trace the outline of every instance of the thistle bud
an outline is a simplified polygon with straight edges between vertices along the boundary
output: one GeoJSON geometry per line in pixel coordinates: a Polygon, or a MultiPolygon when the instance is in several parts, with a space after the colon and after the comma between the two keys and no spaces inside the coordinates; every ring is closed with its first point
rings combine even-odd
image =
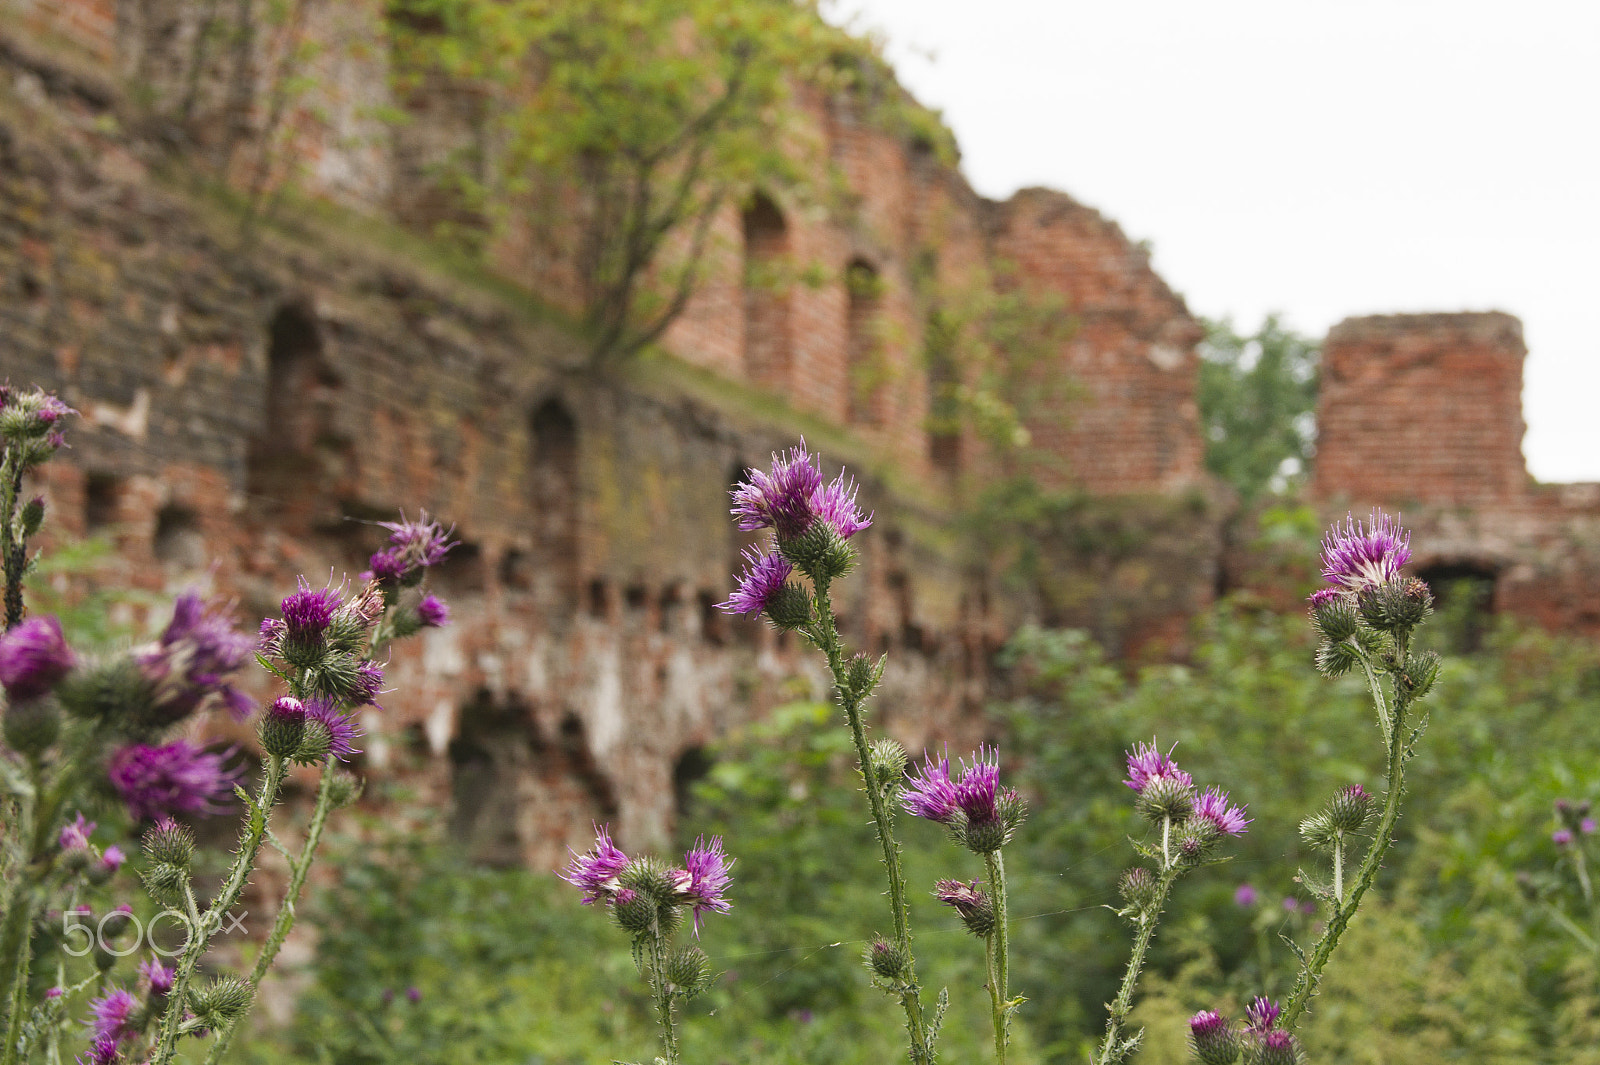
{"type": "Polygon", "coordinates": [[[1412,629],[1432,612],[1432,596],[1424,582],[1413,577],[1393,580],[1363,588],[1358,597],[1358,606],[1362,619],[1378,631],[1394,633],[1412,629]]]}
{"type": "Polygon", "coordinates": [[[1328,803],[1325,812],[1332,828],[1343,833],[1355,833],[1361,831],[1369,822],[1374,812],[1374,797],[1358,784],[1341,788],[1328,803]]]}
{"type": "Polygon", "coordinates": [[[903,980],[907,967],[907,954],[898,946],[881,937],[876,937],[869,945],[865,953],[865,959],[870,969],[879,977],[887,981],[894,982],[903,980]]]}
{"type": "Polygon", "coordinates": [[[1143,911],[1154,901],[1158,890],[1158,885],[1154,876],[1146,869],[1141,867],[1126,870],[1120,879],[1118,887],[1121,897],[1136,910],[1143,911]]]}
{"type": "Polygon", "coordinates": [[[1202,819],[1194,819],[1186,823],[1174,842],[1174,850],[1178,861],[1185,865],[1191,866],[1198,865],[1208,854],[1219,837],[1219,833],[1209,822],[1202,819]]]}
{"type": "Polygon", "coordinates": [[[1399,678],[1399,683],[1410,694],[1412,701],[1419,700],[1428,694],[1436,680],[1441,666],[1441,659],[1437,653],[1429,651],[1409,658],[1399,678]]]}
{"type": "Polygon", "coordinates": [[[270,755],[280,758],[289,758],[297,755],[302,746],[307,730],[307,713],[304,704],[298,699],[291,696],[282,696],[274,701],[262,716],[258,731],[258,735],[263,749],[270,755]]]}
{"type": "Polygon", "coordinates": [[[830,581],[846,575],[855,563],[855,552],[828,521],[814,521],[805,532],[793,537],[778,536],[778,549],[793,565],[815,581],[830,581]]]}
{"type": "Polygon", "coordinates": [[[12,749],[25,756],[36,757],[51,747],[59,737],[61,729],[60,712],[53,700],[37,699],[10,705],[5,712],[3,722],[5,740],[12,749]]]}
{"type": "Polygon", "coordinates": [[[191,863],[196,843],[192,830],[170,818],[163,818],[147,831],[142,838],[142,850],[155,863],[168,865],[176,868],[181,872],[188,869],[191,863]]]}
{"type": "Polygon", "coordinates": [[[24,537],[31,537],[37,533],[42,525],[45,514],[45,502],[42,496],[36,496],[25,504],[21,510],[21,516],[22,530],[24,537]]]}
{"type": "Polygon", "coordinates": [[[633,888],[622,888],[613,899],[612,913],[619,927],[631,934],[637,936],[650,931],[654,922],[656,907],[653,901],[633,888]]]}
{"type": "Polygon", "coordinates": [[[80,669],[66,677],[56,689],[55,694],[68,715],[81,719],[96,719],[113,722],[137,721],[147,717],[154,700],[154,689],[131,658],[121,658],[92,669],[80,669]]]}
{"type": "Polygon", "coordinates": [[[364,781],[354,774],[341,770],[336,773],[330,785],[330,800],[335,809],[350,805],[359,799],[364,789],[364,781]]]}
{"type": "Polygon", "coordinates": [[[773,592],[766,602],[764,610],[772,624],[782,631],[797,629],[809,625],[813,619],[812,600],[808,592],[793,584],[785,583],[773,592]]]}
{"type": "Polygon", "coordinates": [[[307,766],[319,765],[326,760],[332,748],[333,740],[332,731],[326,723],[314,717],[305,716],[302,707],[302,734],[298,746],[290,757],[293,762],[307,766]]]}
{"type": "Polygon", "coordinates": [[[253,990],[249,984],[235,977],[225,976],[216,979],[204,987],[192,989],[189,994],[190,1007],[197,1017],[218,1027],[241,1016],[249,1007],[253,998],[253,990]]]}
{"type": "Polygon", "coordinates": [[[141,872],[141,878],[151,896],[157,901],[167,905],[177,904],[181,905],[185,900],[185,887],[189,881],[186,869],[163,862],[155,862],[141,872]]]}
{"type": "Polygon", "coordinates": [[[1284,1030],[1271,1030],[1260,1036],[1256,1044],[1253,1065],[1299,1065],[1304,1059],[1303,1052],[1297,1039],[1292,1033],[1284,1030]]]}
{"type": "Polygon", "coordinates": [[[958,880],[946,879],[938,881],[934,894],[939,900],[955,909],[969,932],[978,937],[986,937],[995,927],[995,917],[990,899],[975,880],[967,885],[958,880]]]}
{"type": "Polygon", "coordinates": [[[902,745],[891,738],[883,737],[874,741],[869,751],[869,761],[873,770],[874,778],[885,787],[898,786],[904,774],[908,759],[907,753],[902,745]]]}
{"type": "Polygon", "coordinates": [[[1319,634],[1329,643],[1339,643],[1354,635],[1358,627],[1357,613],[1351,597],[1343,591],[1329,588],[1320,590],[1310,597],[1311,611],[1314,624],[1319,634]]]}
{"type": "Polygon", "coordinates": [[[1325,642],[1318,648],[1315,658],[1315,667],[1324,677],[1335,678],[1342,676],[1361,663],[1360,652],[1347,641],[1325,642]]]}
{"type": "Polygon", "coordinates": [[[887,655],[881,656],[875,662],[866,654],[858,654],[852,657],[848,665],[847,682],[851,693],[859,699],[864,699],[872,694],[881,678],[887,655]]]}
{"type": "Polygon", "coordinates": [[[1159,825],[1168,817],[1175,823],[1186,819],[1194,809],[1195,789],[1191,781],[1179,776],[1161,775],[1150,778],[1138,795],[1136,806],[1140,813],[1153,823],[1159,825]]]}
{"type": "Polygon", "coordinates": [[[1241,1052],[1240,1040],[1238,1034],[1225,1017],[1213,1010],[1203,1010],[1190,1019],[1190,1047],[1193,1054],[1203,1065],[1231,1065],[1238,1060],[1241,1052]]]}
{"type": "Polygon", "coordinates": [[[668,960],[665,974],[667,979],[686,998],[691,998],[702,992],[710,985],[712,977],[710,961],[706,953],[697,946],[689,945],[674,953],[668,960]]]}

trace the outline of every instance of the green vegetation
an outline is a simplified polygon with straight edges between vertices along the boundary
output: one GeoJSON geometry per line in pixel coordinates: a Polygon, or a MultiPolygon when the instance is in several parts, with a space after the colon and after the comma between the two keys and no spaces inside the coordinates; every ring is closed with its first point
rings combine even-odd
{"type": "MultiPolygon", "coordinates": [[[[1304,620],[1224,605],[1204,619],[1194,660],[1129,676],[1079,633],[1023,632],[1009,654],[1028,695],[1003,709],[1006,774],[1026,787],[1034,811],[1008,862],[1014,931],[1012,988],[1029,998],[1015,1026],[1014,1060],[1079,1062],[1097,1034],[1127,946],[1111,910],[1128,833],[1142,833],[1122,781],[1122,751],[1139,739],[1176,743],[1185,767],[1249,803],[1253,822],[1233,862],[1198,872],[1176,893],[1133,1021],[1151,1026],[1141,1063],[1185,1061],[1183,1018],[1205,1006],[1234,1010],[1256,992],[1284,993],[1295,966],[1280,933],[1308,943],[1318,918],[1284,911],[1299,865],[1311,866],[1295,827],[1336,786],[1382,783],[1363,730],[1374,727],[1360,681],[1325,681],[1311,669],[1312,637],[1304,620]],[[1236,905],[1234,891],[1248,881],[1261,896],[1254,908],[1236,905]]],[[[1560,853],[1549,837],[1554,799],[1600,796],[1600,654],[1591,646],[1503,625],[1476,656],[1449,659],[1432,699],[1435,721],[1409,775],[1408,817],[1370,905],[1357,919],[1303,1030],[1313,1060],[1347,1062],[1600,1062],[1600,973],[1594,957],[1518,891],[1517,872],[1555,873],[1560,853]]],[[[261,1061],[477,1061],[583,1062],[642,1054],[653,1044],[648,1012],[620,937],[549,873],[460,871],[443,851],[399,844],[367,854],[317,906],[323,938],[316,980],[289,1035],[261,1061]]],[[[736,857],[733,915],[709,922],[702,942],[724,976],[684,1017],[685,1061],[882,1063],[901,1053],[900,1019],[870,987],[859,953],[883,917],[875,841],[859,810],[847,736],[822,706],[796,704],[726,743],[684,823],[685,833],[720,832],[736,857]]],[[[981,1060],[988,1034],[980,945],[925,894],[937,876],[981,876],[929,826],[908,818],[906,852],[924,984],[953,991],[940,1060],[981,1060]]],[[[1569,912],[1583,912],[1569,875],[1555,889],[1569,912]]]]}
{"type": "Polygon", "coordinates": [[[1238,334],[1230,319],[1208,323],[1197,396],[1206,442],[1205,464],[1209,471],[1233,486],[1247,503],[1265,494],[1283,494],[1303,480],[1313,455],[1320,352],[1315,342],[1286,328],[1276,315],[1268,315],[1254,335],[1238,334]]]}
{"type": "MultiPolygon", "coordinates": [[[[572,247],[575,294],[595,364],[625,360],[654,342],[686,307],[713,247],[713,224],[726,204],[741,204],[759,191],[820,196],[829,169],[792,95],[800,85],[856,92],[870,106],[887,99],[889,116],[910,111],[872,44],[827,25],[808,4],[776,0],[397,0],[390,15],[401,95],[446,82],[479,99],[475,129],[433,175],[438,186],[457,206],[443,221],[456,236],[475,239],[509,230],[533,235],[540,245],[572,247]]],[[[924,123],[905,125],[906,135],[928,138],[924,123]]]]}

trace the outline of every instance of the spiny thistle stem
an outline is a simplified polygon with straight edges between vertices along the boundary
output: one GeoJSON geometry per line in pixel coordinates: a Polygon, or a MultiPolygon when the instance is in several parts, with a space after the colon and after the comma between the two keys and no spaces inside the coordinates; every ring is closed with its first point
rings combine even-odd
{"type": "Polygon", "coordinates": [[[215,930],[221,926],[221,918],[237,901],[253,868],[266,835],[271,808],[276,804],[285,774],[286,759],[270,755],[257,798],[248,812],[239,847],[224,884],[204,914],[200,914],[190,897],[191,929],[176,968],[168,1008],[163,1016],[159,1041],[150,1065],[167,1065],[172,1061],[183,1020],[188,986],[215,930]]]}
{"type": "MultiPolygon", "coordinates": [[[[291,874],[270,935],[262,947],[249,978],[251,989],[258,993],[261,983],[293,927],[296,916],[295,908],[320,842],[332,804],[332,786],[337,771],[335,759],[330,756],[324,766],[315,807],[301,851],[291,863],[291,874]]],[[[206,1057],[206,1065],[218,1065],[228,1050],[232,1038],[242,1018],[235,1018],[226,1025],[213,1043],[206,1057]]]]}
{"type": "Polygon", "coordinates": [[[827,656],[837,698],[845,713],[851,732],[886,870],[897,945],[906,958],[904,986],[899,995],[906,1015],[912,1065],[933,1065],[934,1056],[917,984],[899,846],[893,835],[891,815],[872,764],[861,711],[861,700],[850,685],[829,595],[829,580],[815,581],[815,595],[818,618],[812,640],[827,656]]]}
{"type": "Polygon", "coordinates": [[[1179,873],[1178,867],[1169,862],[1164,862],[1151,902],[1140,915],[1138,932],[1133,943],[1128,965],[1117,996],[1110,1006],[1106,1034],[1099,1056],[1094,1061],[1094,1065],[1113,1065],[1124,1060],[1133,1048],[1121,1034],[1132,1007],[1133,996],[1139,980],[1147,951],[1172,886],[1179,873]]]}
{"type": "Polygon", "coordinates": [[[1333,890],[1336,906],[1341,906],[1343,902],[1343,869],[1344,847],[1343,836],[1342,832],[1336,837],[1332,856],[1333,864],[1333,890]]]}
{"type": "Polygon", "coordinates": [[[679,1053],[673,1013],[672,990],[666,975],[667,964],[665,938],[657,920],[651,932],[651,946],[650,977],[655,1005],[662,1031],[662,1041],[667,1065],[679,1065],[679,1053]]]}
{"type": "Polygon", "coordinates": [[[1006,1062],[1006,1050],[1009,1040],[1009,1019],[1012,1008],[1008,988],[1008,935],[1005,873],[1002,854],[997,850],[985,854],[991,901],[994,909],[994,929],[987,938],[986,960],[993,1015],[996,1061],[1002,1065],[1006,1062]]]}
{"type": "MultiPolygon", "coordinates": [[[[1406,751],[1403,732],[1408,699],[1398,684],[1388,735],[1388,785],[1383,809],[1373,842],[1369,847],[1350,889],[1348,899],[1337,902],[1321,936],[1301,967],[1289,996],[1285,1003],[1280,1023],[1283,1028],[1291,1029],[1317,992],[1322,972],[1365,894],[1375,880],[1394,837],[1404,786],[1403,776],[1406,751]]],[[[1406,655],[1406,641],[1401,637],[1397,642],[1397,660],[1404,662],[1406,655]]],[[[1375,697],[1381,701],[1382,693],[1380,688],[1375,697]]]]}
{"type": "Polygon", "coordinates": [[[3,498],[0,502],[0,520],[4,524],[5,628],[9,630],[22,622],[24,613],[22,581],[27,561],[26,542],[17,509],[22,487],[23,461],[15,446],[6,447],[4,464],[0,466],[0,481],[3,485],[3,498]]]}

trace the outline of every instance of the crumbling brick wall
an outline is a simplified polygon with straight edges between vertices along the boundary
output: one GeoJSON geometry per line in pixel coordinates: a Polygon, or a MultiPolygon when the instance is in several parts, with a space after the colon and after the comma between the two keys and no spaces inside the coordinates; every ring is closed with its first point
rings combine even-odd
{"type": "Polygon", "coordinates": [[[1353,499],[1503,507],[1522,501],[1530,486],[1521,449],[1524,428],[1521,405],[1523,359],[1526,353],[1520,322],[1503,313],[1375,316],[1347,319],[1331,329],[1323,349],[1314,491],[1322,497],[1349,496],[1353,499]]]}
{"type": "Polygon", "coordinates": [[[1036,446],[1063,459],[1065,481],[1095,495],[1176,491],[1201,485],[1203,452],[1195,394],[1198,370],[1196,347],[1204,332],[1185,306],[1150,267],[1148,253],[1126,239],[1118,226],[1065,194],[1045,189],[1026,189],[992,210],[994,256],[1015,268],[1015,283],[1027,289],[1062,297],[1077,326],[1056,364],[1046,371],[1067,377],[1069,387],[1062,399],[1029,424],[1036,446]]]}

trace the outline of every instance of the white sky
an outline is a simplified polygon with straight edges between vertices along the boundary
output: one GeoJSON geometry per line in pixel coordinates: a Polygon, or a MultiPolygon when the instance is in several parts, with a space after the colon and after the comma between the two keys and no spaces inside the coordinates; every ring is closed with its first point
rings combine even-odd
{"type": "Polygon", "coordinates": [[[1252,327],[1268,310],[1282,310],[1293,327],[1318,337],[1344,316],[1405,311],[1505,310],[1523,319],[1527,344],[1524,450],[1534,475],[1544,481],[1600,480],[1600,91],[1600,3],[1595,0],[1204,0],[830,0],[829,16],[884,35],[901,79],[925,104],[942,110],[962,146],[965,171],[979,192],[1000,199],[1029,184],[1059,187],[1117,220],[1131,239],[1152,241],[1156,267],[1197,313],[1252,327]]]}

